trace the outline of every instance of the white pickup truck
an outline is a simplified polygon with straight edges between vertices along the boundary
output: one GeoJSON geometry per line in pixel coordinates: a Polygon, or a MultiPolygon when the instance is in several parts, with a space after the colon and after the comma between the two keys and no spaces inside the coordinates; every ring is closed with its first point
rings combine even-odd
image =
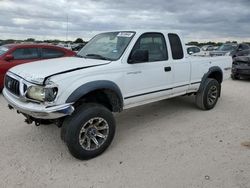
{"type": "Polygon", "coordinates": [[[71,154],[75,157],[81,159],[89,159],[100,155],[111,143],[115,133],[115,120],[112,114],[129,108],[173,97],[192,94],[196,95],[196,103],[198,107],[204,110],[212,109],[216,104],[221,92],[221,84],[224,79],[229,77],[232,62],[231,57],[191,57],[187,55],[186,49],[178,34],[165,31],[139,31],[119,31],[102,33],[97,35],[80,51],[76,57],[70,57],[40,61],[14,67],[7,74],[5,78],[5,87],[2,93],[9,104],[9,109],[15,109],[26,117],[27,124],[33,122],[37,125],[45,123],[56,123],[61,129],[61,137],[66,143],[71,154]]]}

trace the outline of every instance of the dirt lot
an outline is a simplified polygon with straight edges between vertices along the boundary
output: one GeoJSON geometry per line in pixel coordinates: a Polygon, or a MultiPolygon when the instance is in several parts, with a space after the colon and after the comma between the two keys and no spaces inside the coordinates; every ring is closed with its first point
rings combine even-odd
{"type": "Polygon", "coordinates": [[[194,97],[182,97],[164,101],[128,110],[116,116],[117,122],[117,133],[111,147],[100,157],[87,161],[80,161],[75,159],[69,154],[65,145],[59,138],[60,130],[55,126],[43,126],[37,127],[25,124],[23,117],[7,109],[5,100],[0,95],[0,112],[1,116],[0,123],[0,187],[82,187],[86,188],[101,187],[111,188],[126,187],[186,188],[204,187],[215,188],[250,188],[250,149],[241,145],[241,142],[250,141],[250,81],[234,81],[228,80],[223,83],[222,96],[215,109],[208,111],[200,111],[193,105],[194,97]]]}

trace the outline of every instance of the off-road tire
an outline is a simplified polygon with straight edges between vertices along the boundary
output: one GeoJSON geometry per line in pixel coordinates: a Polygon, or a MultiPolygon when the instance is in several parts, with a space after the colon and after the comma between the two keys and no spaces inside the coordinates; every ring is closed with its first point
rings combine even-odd
{"type": "MultiPolygon", "coordinates": [[[[81,160],[85,160],[93,158],[103,153],[108,147],[111,143],[114,137],[115,131],[115,120],[113,115],[112,112],[103,106],[98,104],[89,103],[85,103],[85,104],[80,105],[72,115],[66,118],[65,119],[62,126],[61,133],[61,138],[65,141],[68,148],[71,154],[76,158],[81,160]],[[92,150],[88,150],[88,148],[84,148],[80,143],[80,133],[84,125],[88,122],[95,118],[99,118],[104,120],[108,127],[108,131],[106,132],[107,134],[102,144],[96,148],[92,150]]],[[[95,143],[91,140],[92,141],[92,145],[95,143]]],[[[97,137],[95,138],[102,139],[98,137],[97,137]]],[[[96,143],[95,146],[97,146],[96,143]]],[[[99,133],[97,130],[96,131],[99,133]]]]}
{"type": "Polygon", "coordinates": [[[199,90],[196,95],[196,103],[197,107],[198,107],[203,110],[209,110],[213,108],[216,104],[220,95],[221,89],[221,85],[219,84],[217,80],[211,78],[207,78],[204,83],[201,85],[199,90]],[[214,95],[211,96],[211,89],[213,89],[214,95]],[[211,102],[211,97],[215,98],[213,102],[211,102]],[[215,94],[215,90],[217,91],[216,96],[215,94]]]}

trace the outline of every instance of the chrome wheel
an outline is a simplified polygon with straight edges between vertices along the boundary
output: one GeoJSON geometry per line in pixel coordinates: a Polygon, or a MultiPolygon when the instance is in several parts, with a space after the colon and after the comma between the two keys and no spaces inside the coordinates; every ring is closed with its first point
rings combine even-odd
{"type": "Polygon", "coordinates": [[[109,132],[109,126],[107,122],[107,121],[102,118],[98,117],[94,117],[96,118],[92,118],[85,123],[82,127],[79,134],[79,142],[83,149],[91,151],[91,150],[95,150],[101,147],[105,142],[108,136],[109,132]]]}
{"type": "Polygon", "coordinates": [[[212,86],[209,90],[208,93],[207,101],[209,105],[213,105],[216,101],[218,96],[218,90],[216,86],[212,86]]]}

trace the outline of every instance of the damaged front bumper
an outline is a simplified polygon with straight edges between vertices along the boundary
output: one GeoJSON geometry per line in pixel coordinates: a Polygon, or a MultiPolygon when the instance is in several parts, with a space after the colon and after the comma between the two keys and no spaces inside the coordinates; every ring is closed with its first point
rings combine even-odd
{"type": "Polygon", "coordinates": [[[3,94],[5,98],[9,104],[9,106],[14,108],[15,109],[19,112],[37,119],[48,119],[46,120],[53,119],[58,119],[65,116],[70,115],[74,112],[74,108],[72,104],[73,103],[61,104],[63,105],[50,106],[46,106],[42,104],[32,103],[34,102],[21,101],[12,94],[6,89],[4,89],[3,92],[3,94]]]}

